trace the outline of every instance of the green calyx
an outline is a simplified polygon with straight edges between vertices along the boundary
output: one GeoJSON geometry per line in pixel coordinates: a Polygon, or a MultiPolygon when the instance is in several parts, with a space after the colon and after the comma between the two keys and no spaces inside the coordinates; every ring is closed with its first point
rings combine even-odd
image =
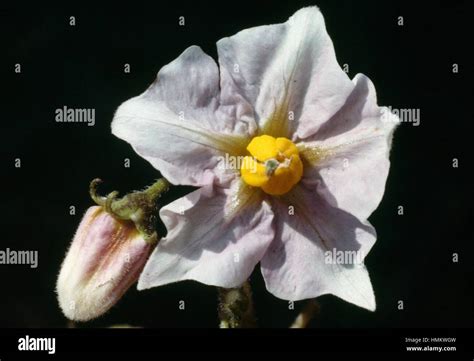
{"type": "Polygon", "coordinates": [[[98,186],[102,183],[101,179],[96,178],[90,182],[89,192],[92,199],[96,204],[102,207],[105,211],[118,220],[127,221],[132,221],[147,243],[155,244],[158,240],[158,235],[156,231],[156,216],[157,206],[156,201],[168,190],[170,185],[168,181],[164,178],[159,179],[153,184],[142,191],[135,191],[118,198],[119,192],[114,191],[105,196],[100,196],[97,191],[98,186]]]}

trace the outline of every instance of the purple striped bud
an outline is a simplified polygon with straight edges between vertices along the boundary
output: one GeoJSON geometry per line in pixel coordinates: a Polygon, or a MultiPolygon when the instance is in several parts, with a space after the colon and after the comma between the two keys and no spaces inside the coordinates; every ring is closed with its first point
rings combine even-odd
{"type": "Polygon", "coordinates": [[[143,237],[137,230],[133,222],[127,221],[120,221],[110,215],[101,206],[93,206],[88,209],[79,226],[61,268],[57,282],[57,293],[60,306],[65,316],[73,321],[87,321],[95,318],[107,312],[137,280],[155,244],[145,241],[143,237]]]}

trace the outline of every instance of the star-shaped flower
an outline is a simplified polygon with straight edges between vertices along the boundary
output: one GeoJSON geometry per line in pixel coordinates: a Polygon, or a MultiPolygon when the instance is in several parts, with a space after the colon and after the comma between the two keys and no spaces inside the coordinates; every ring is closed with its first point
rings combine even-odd
{"type": "Polygon", "coordinates": [[[195,280],[206,284],[229,288],[238,286],[246,280],[259,262],[267,289],[278,298],[295,301],[330,293],[369,310],[375,310],[375,299],[368,273],[363,263],[344,257],[344,263],[329,254],[358,255],[362,261],[376,241],[375,230],[367,220],[382,198],[389,169],[389,153],[395,122],[383,122],[384,108],[377,106],[374,86],[366,76],[359,74],[351,81],[337,63],[332,42],[326,31],[323,17],[317,7],[300,9],[286,23],[247,29],[217,42],[219,66],[197,46],[190,46],[175,60],[160,70],[156,80],[143,94],[127,101],[118,108],[112,124],[113,133],[131,144],[137,153],[147,160],[173,184],[196,186],[200,188],[162,208],[159,214],[169,231],[152,253],[139,280],[138,289],[144,289],[183,280],[195,280]]]}

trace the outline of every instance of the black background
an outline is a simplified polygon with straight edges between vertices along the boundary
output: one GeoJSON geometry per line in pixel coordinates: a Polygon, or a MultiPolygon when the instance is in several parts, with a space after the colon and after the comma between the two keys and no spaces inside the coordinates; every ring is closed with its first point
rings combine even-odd
{"type": "MultiPolygon", "coordinates": [[[[158,70],[191,45],[198,45],[216,59],[215,41],[252,26],[283,22],[297,10],[305,5],[318,5],[322,10],[340,64],[349,63],[351,77],[360,72],[372,78],[378,93],[379,104],[402,108],[421,108],[421,125],[402,124],[395,135],[391,157],[392,163],[384,199],[370,219],[378,231],[378,241],[366,260],[376,295],[378,311],[371,313],[331,296],[320,297],[321,313],[310,325],[314,327],[456,327],[473,326],[472,256],[472,181],[467,175],[472,163],[472,82],[468,85],[472,62],[467,60],[472,43],[467,2],[430,2],[425,5],[399,2],[365,1],[255,1],[251,2],[185,3],[178,1],[142,6],[131,4],[100,9],[79,7],[64,9],[2,8],[0,26],[2,39],[1,74],[1,168],[2,190],[0,194],[1,224],[0,249],[39,250],[39,268],[17,265],[0,265],[0,327],[65,327],[67,323],[57,304],[54,288],[59,267],[82,214],[92,203],[87,194],[89,181],[97,176],[105,180],[104,191],[118,189],[123,193],[150,184],[159,174],[128,145],[111,134],[110,125],[114,111],[123,101],[142,92],[154,79],[158,70]],[[96,108],[96,125],[54,122],[55,109],[64,107],[96,108]],[[123,158],[131,158],[131,168],[123,168],[123,158]],[[459,63],[459,74],[452,74],[452,63],[459,63]],[[124,63],[131,64],[131,74],[123,73],[124,63]],[[178,16],[185,16],[186,26],[178,26],[178,16]],[[22,168],[14,168],[14,158],[21,158],[22,168]],[[405,310],[397,310],[397,300],[404,300],[405,310]],[[77,207],[76,216],[68,215],[71,204],[77,207]],[[69,16],[76,16],[76,27],[69,26],[69,16]],[[459,158],[459,169],[452,168],[452,158],[459,158]],[[397,26],[397,16],[404,16],[404,26],[397,26]],[[21,75],[14,72],[15,63],[21,63],[21,75]],[[452,263],[453,252],[459,253],[459,263],[452,263]],[[397,215],[398,205],[404,206],[405,215],[397,215]]],[[[216,327],[216,289],[193,282],[184,282],[140,292],[133,289],[103,318],[77,327],[106,326],[125,323],[137,326],[172,327],[216,327]],[[187,302],[185,312],[178,309],[179,300],[187,302]]],[[[266,292],[258,267],[251,278],[259,324],[265,327],[287,327],[303,304],[297,302],[295,311],[289,310],[287,303],[266,292]]],[[[181,188],[169,194],[170,200],[190,190],[181,188]]]]}

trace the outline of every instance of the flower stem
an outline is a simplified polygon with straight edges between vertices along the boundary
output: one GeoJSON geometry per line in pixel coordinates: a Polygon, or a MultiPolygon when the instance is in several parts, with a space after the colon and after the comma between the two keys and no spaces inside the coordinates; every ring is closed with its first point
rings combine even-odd
{"type": "Polygon", "coordinates": [[[220,320],[220,328],[251,328],[256,327],[256,319],[255,319],[251,287],[249,282],[245,282],[241,287],[228,289],[222,288],[218,288],[218,298],[219,300],[218,313],[220,320]]]}
{"type": "Polygon", "coordinates": [[[317,301],[313,299],[310,299],[306,304],[303,309],[300,313],[296,318],[290,328],[305,328],[311,320],[319,311],[319,305],[317,301]]]}

